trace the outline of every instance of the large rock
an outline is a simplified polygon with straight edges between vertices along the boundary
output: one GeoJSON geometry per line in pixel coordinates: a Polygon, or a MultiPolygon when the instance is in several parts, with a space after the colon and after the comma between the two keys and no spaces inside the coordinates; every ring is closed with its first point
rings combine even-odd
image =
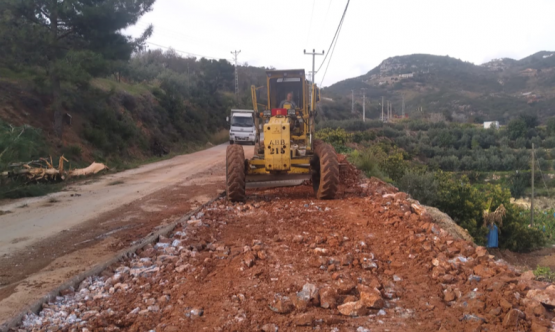
{"type": "Polygon", "coordinates": [[[489,268],[483,264],[481,264],[476,266],[475,266],[473,270],[475,275],[477,275],[484,278],[488,278],[493,276],[496,274],[494,269],[489,268]]]}
{"type": "Polygon", "coordinates": [[[331,287],[325,287],[321,289],[320,289],[319,293],[320,301],[320,305],[322,308],[331,309],[336,308],[337,304],[337,293],[335,289],[331,287]]]}
{"type": "Polygon", "coordinates": [[[356,287],[356,286],[355,282],[350,279],[340,279],[334,283],[335,288],[336,287],[338,295],[339,294],[346,295],[351,293],[356,287]]]}
{"type": "Polygon", "coordinates": [[[314,306],[319,304],[319,299],[318,288],[313,284],[308,283],[303,286],[301,291],[297,293],[294,299],[294,303],[296,308],[300,310],[306,309],[311,302],[314,306]]]}
{"type": "Polygon", "coordinates": [[[444,301],[447,302],[453,301],[455,298],[455,293],[453,291],[447,290],[445,291],[444,292],[444,301]]]}
{"type": "Polygon", "coordinates": [[[475,251],[477,256],[478,257],[482,257],[488,254],[487,249],[484,247],[480,246],[478,247],[477,247],[475,251]]]}
{"type": "Polygon", "coordinates": [[[503,298],[501,298],[499,302],[500,305],[504,312],[506,312],[511,309],[512,309],[513,306],[512,305],[510,302],[503,298]]]}
{"type": "Polygon", "coordinates": [[[371,288],[367,286],[362,285],[358,285],[357,288],[359,292],[360,296],[360,300],[366,307],[374,309],[380,309],[384,307],[385,303],[383,299],[379,290],[375,288],[371,288]]]}
{"type": "Polygon", "coordinates": [[[361,316],[365,315],[368,311],[368,310],[365,304],[360,301],[356,301],[358,302],[348,302],[339,306],[338,307],[339,312],[343,315],[355,317],[361,316]]]}
{"type": "Polygon", "coordinates": [[[526,298],[530,299],[535,300],[543,304],[551,306],[555,306],[555,291],[553,290],[547,290],[533,289],[528,291],[526,298]]]}
{"type": "Polygon", "coordinates": [[[252,252],[248,252],[244,255],[244,259],[243,260],[245,265],[250,268],[251,267],[254,265],[256,259],[253,253],[252,252]]]}
{"type": "Polygon", "coordinates": [[[284,314],[290,313],[294,308],[294,306],[290,298],[286,296],[279,296],[273,305],[269,305],[269,308],[273,311],[277,313],[284,314]]]}

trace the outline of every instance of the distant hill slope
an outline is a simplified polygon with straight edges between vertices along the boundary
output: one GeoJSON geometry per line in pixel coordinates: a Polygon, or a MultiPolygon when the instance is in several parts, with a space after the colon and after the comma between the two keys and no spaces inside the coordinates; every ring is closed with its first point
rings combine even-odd
{"type": "Polygon", "coordinates": [[[134,55],[131,60],[123,65],[121,71],[107,77],[94,77],[85,87],[68,84],[63,86],[65,124],[62,139],[57,138],[53,129],[53,112],[51,95],[44,93],[44,84],[37,80],[41,71],[33,67],[10,69],[0,63],[0,171],[9,163],[32,160],[41,157],[65,155],[73,165],[85,165],[93,161],[106,162],[111,166],[175,152],[187,151],[203,146],[207,143],[218,144],[228,140],[226,117],[232,108],[251,108],[250,84],[261,86],[266,80],[265,68],[243,65],[238,68],[240,81],[239,94],[235,96],[234,68],[227,60],[214,60],[185,58],[172,51],[153,50],[134,55]],[[26,149],[15,149],[14,141],[18,141],[26,149]],[[8,148],[15,151],[10,155],[1,152],[8,148]]]}
{"type": "MultiPolygon", "coordinates": [[[[424,54],[417,54],[387,58],[380,65],[361,76],[344,80],[322,90],[323,97],[343,101],[343,114],[337,114],[338,108],[328,101],[322,105],[324,118],[339,118],[350,117],[350,100],[351,90],[354,90],[356,102],[360,104],[362,100],[362,88],[366,89],[368,115],[375,117],[381,115],[381,108],[378,104],[382,97],[392,102],[395,114],[400,115],[403,96],[405,101],[405,112],[411,117],[417,117],[431,113],[442,113],[447,117],[459,121],[471,121],[498,120],[502,123],[506,123],[513,117],[523,112],[536,114],[541,120],[555,115],[555,52],[542,51],[519,60],[505,58],[493,60],[481,65],[477,65],[447,56],[439,56],[424,54]],[[329,109],[336,111],[333,115],[329,109]]],[[[360,113],[360,106],[356,105],[356,114],[360,113]]]]}

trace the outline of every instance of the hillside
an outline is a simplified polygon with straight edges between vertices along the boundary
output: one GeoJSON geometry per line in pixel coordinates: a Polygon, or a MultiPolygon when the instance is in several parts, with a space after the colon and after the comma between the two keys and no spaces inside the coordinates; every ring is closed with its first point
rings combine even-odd
{"type": "Polygon", "coordinates": [[[11,146],[0,158],[0,167],[8,163],[32,160],[41,157],[65,155],[73,165],[83,165],[93,161],[106,162],[112,167],[174,152],[190,151],[208,143],[216,144],[227,140],[226,117],[232,107],[248,107],[250,103],[250,84],[261,85],[265,78],[264,68],[240,66],[239,71],[241,85],[238,101],[234,95],[234,68],[227,60],[214,60],[185,58],[172,51],[163,52],[158,50],[135,54],[117,73],[107,76],[94,77],[84,86],[68,84],[63,87],[64,130],[61,139],[54,133],[54,114],[51,97],[37,80],[41,71],[0,66],[0,152],[11,146]],[[14,140],[21,131],[21,136],[14,140]]]}
{"type": "MultiPolygon", "coordinates": [[[[525,112],[535,114],[542,120],[555,114],[555,52],[542,51],[520,60],[515,60],[506,58],[493,60],[480,66],[447,56],[440,56],[421,54],[398,56],[386,59],[380,65],[361,76],[342,81],[322,90],[323,95],[334,100],[350,99],[351,90],[355,91],[356,104],[361,104],[362,96],[361,88],[365,88],[367,99],[371,101],[369,114],[367,109],[367,117],[376,118],[381,115],[381,107],[376,103],[382,99],[391,101],[396,115],[401,115],[403,95],[405,102],[405,112],[410,117],[420,117],[432,113],[440,113],[455,121],[465,122],[469,121],[478,123],[490,120],[498,120],[504,125],[513,117],[525,112]]],[[[329,101],[323,104],[324,117],[331,118],[349,117],[351,114],[331,114],[328,109],[336,108],[329,101]]],[[[357,105],[358,115],[361,108],[357,105]]]]}

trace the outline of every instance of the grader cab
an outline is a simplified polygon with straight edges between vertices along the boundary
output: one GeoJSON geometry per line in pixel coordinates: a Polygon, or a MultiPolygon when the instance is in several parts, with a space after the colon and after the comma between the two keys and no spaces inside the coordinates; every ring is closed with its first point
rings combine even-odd
{"type": "Polygon", "coordinates": [[[245,160],[243,147],[239,145],[228,145],[226,153],[226,187],[228,200],[239,202],[245,201],[246,197],[245,193],[246,187],[271,187],[297,185],[311,179],[317,199],[334,199],[337,190],[339,179],[339,165],[335,151],[332,146],[314,139],[314,118],[316,114],[315,104],[319,99],[319,89],[306,80],[304,70],[267,70],[266,74],[267,82],[267,104],[263,105],[264,110],[259,110],[255,86],[251,88],[255,113],[256,141],[253,159],[245,160]],[[289,97],[293,101],[280,108],[281,103],[289,97]]]}

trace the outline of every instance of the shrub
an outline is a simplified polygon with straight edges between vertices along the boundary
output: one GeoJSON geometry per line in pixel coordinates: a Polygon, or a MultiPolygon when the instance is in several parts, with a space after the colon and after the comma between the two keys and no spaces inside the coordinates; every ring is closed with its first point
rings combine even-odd
{"type": "Polygon", "coordinates": [[[532,272],[538,281],[546,281],[551,283],[555,282],[555,273],[552,273],[551,269],[548,267],[543,267],[538,265],[536,269],[532,272]]]}
{"type": "Polygon", "coordinates": [[[518,137],[515,142],[514,147],[518,149],[522,149],[527,147],[527,142],[526,138],[522,137],[518,137]]]}
{"type": "Polygon", "coordinates": [[[82,152],[82,148],[78,145],[71,145],[64,147],[62,150],[63,155],[69,160],[78,160],[81,158],[82,152]]]}
{"type": "Polygon", "coordinates": [[[48,156],[48,151],[41,130],[28,126],[14,127],[0,120],[0,169],[12,162],[24,162],[33,160],[42,157],[48,156]]]}
{"type": "Polygon", "coordinates": [[[523,197],[526,189],[530,183],[530,177],[529,173],[525,172],[517,172],[511,176],[509,180],[509,187],[512,197],[517,198],[523,197]]]}
{"type": "Polygon", "coordinates": [[[349,156],[350,162],[354,164],[357,168],[364,172],[367,177],[374,177],[379,178],[383,180],[387,180],[387,176],[381,170],[379,166],[380,162],[385,156],[384,152],[378,153],[372,149],[366,149],[362,151],[354,150],[349,156]]]}
{"type": "Polygon", "coordinates": [[[516,139],[524,137],[526,135],[528,127],[525,121],[521,119],[513,119],[508,123],[507,127],[508,135],[511,140],[516,140],[516,139]]]}
{"type": "Polygon", "coordinates": [[[408,165],[404,160],[402,152],[394,152],[388,156],[380,162],[380,169],[386,173],[392,180],[396,182],[400,180],[405,173],[407,169],[408,165]]]}
{"type": "Polygon", "coordinates": [[[376,139],[376,133],[373,131],[366,131],[360,132],[356,131],[358,132],[353,133],[352,140],[357,143],[359,143],[363,141],[372,141],[376,139]]]}
{"type": "Polygon", "coordinates": [[[543,158],[537,158],[537,163],[539,168],[543,171],[548,171],[550,169],[551,163],[543,158]]]}
{"type": "Polygon", "coordinates": [[[417,120],[418,121],[414,121],[410,122],[408,126],[410,130],[415,131],[427,131],[429,128],[429,124],[423,121],[417,120]]]}
{"type": "Polygon", "coordinates": [[[422,204],[433,206],[437,203],[437,181],[433,172],[420,173],[412,170],[404,174],[398,183],[399,189],[409,194],[416,199],[422,204]]]}
{"type": "Polygon", "coordinates": [[[316,138],[322,139],[325,142],[332,144],[345,144],[351,140],[352,134],[347,133],[343,128],[332,129],[330,128],[324,128],[326,129],[319,130],[316,134],[316,138]]]}
{"type": "Polygon", "coordinates": [[[389,127],[384,127],[383,130],[383,134],[385,137],[392,138],[398,137],[404,134],[404,133],[393,128],[389,127]]]}
{"type": "Polygon", "coordinates": [[[548,137],[543,141],[542,146],[545,148],[555,148],[555,137],[548,137]]]}
{"type": "Polygon", "coordinates": [[[460,163],[459,159],[455,156],[447,156],[439,158],[438,163],[440,167],[442,170],[453,171],[457,171],[460,167],[460,163]]]}

